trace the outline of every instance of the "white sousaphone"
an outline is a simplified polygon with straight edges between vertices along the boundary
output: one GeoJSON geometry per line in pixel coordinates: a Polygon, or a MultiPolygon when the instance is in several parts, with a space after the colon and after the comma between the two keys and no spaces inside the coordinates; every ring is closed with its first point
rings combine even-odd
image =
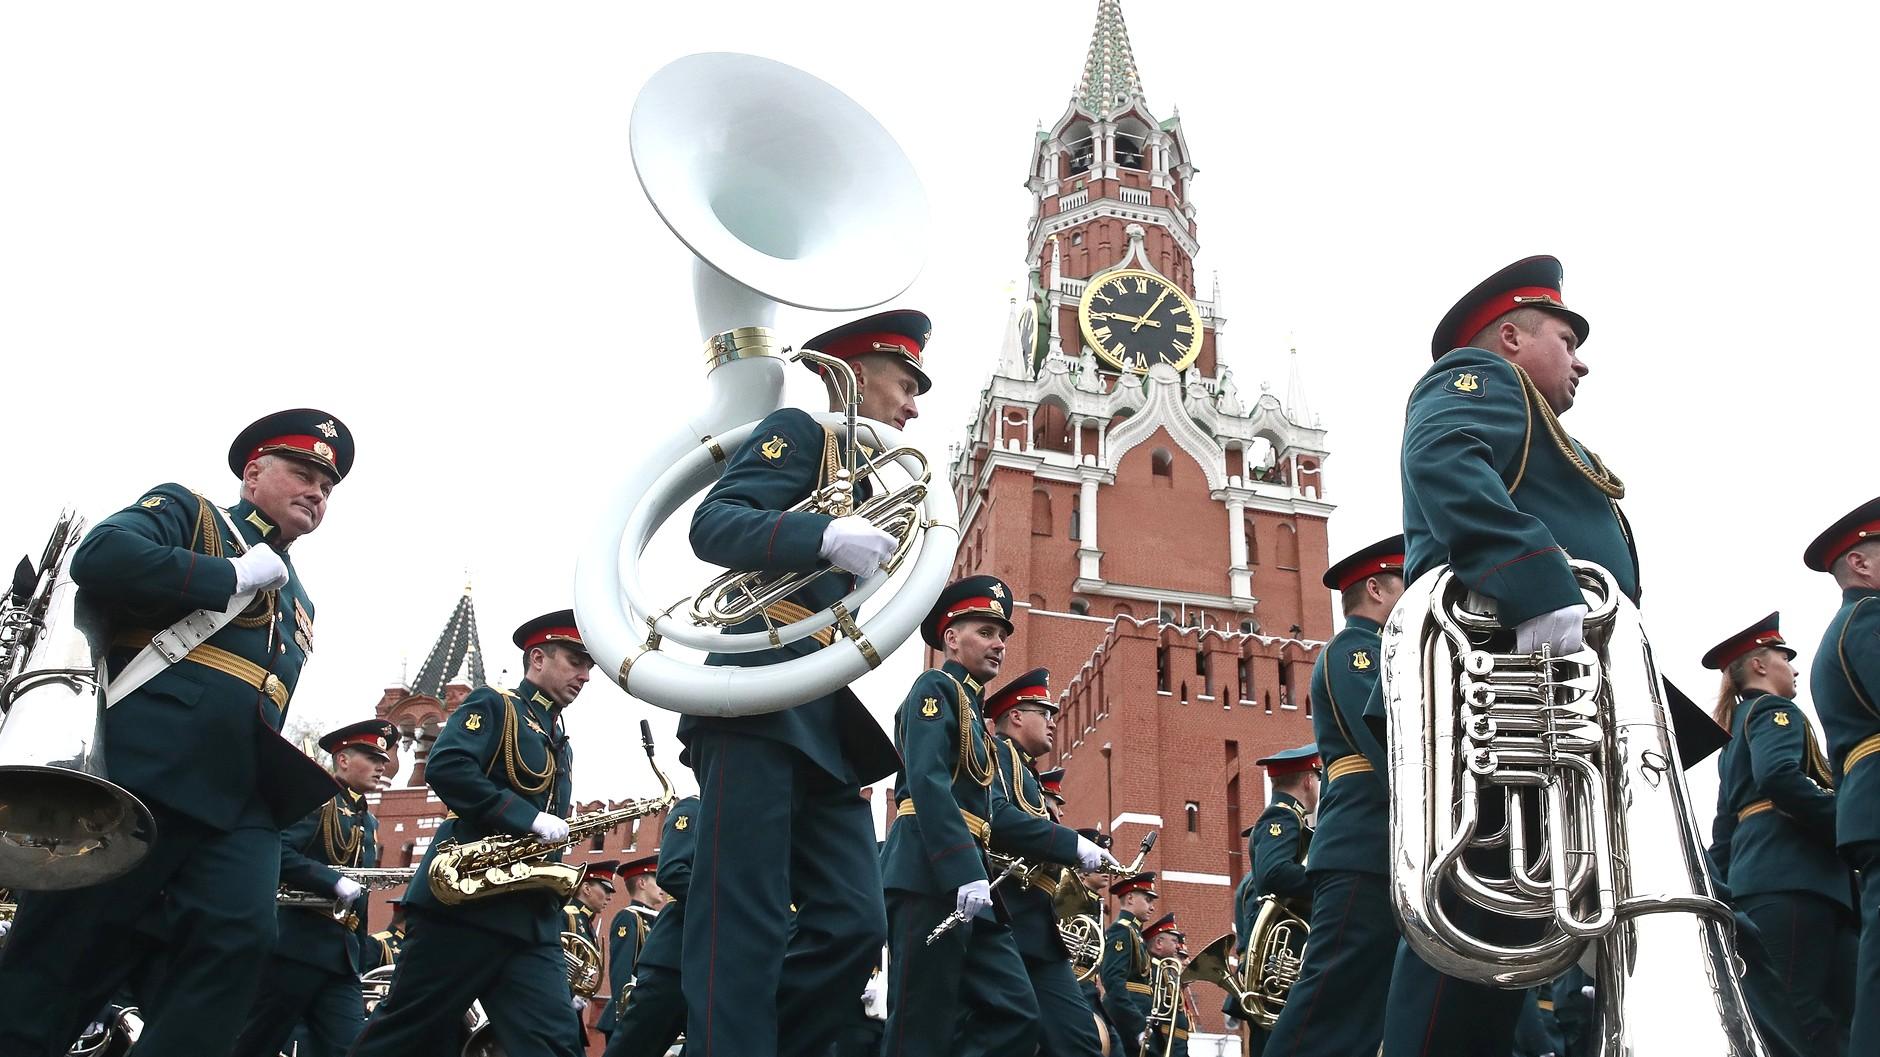
{"type": "MultiPolygon", "coordinates": [[[[769,327],[779,304],[824,311],[853,311],[878,305],[906,290],[920,269],[927,222],[926,197],[911,164],[886,130],[868,112],[833,86],[788,65],[741,53],[703,53],[680,58],[654,73],[635,101],[628,138],[641,187],[663,220],[692,252],[695,303],[706,354],[707,392],[684,426],[646,450],[613,493],[576,569],[575,610],[585,644],[603,671],[632,695],[668,710],[697,715],[742,716],[779,711],[832,692],[868,672],[912,633],[946,582],[958,541],[957,509],[948,488],[914,487],[910,509],[894,518],[905,554],[916,531],[921,537],[905,584],[862,621],[852,615],[887,582],[891,569],[867,575],[837,604],[799,620],[754,632],[725,632],[728,621],[681,615],[654,599],[642,575],[641,556],[658,528],[685,500],[717,479],[725,461],[767,415],[781,408],[785,363],[804,357],[839,371],[839,362],[781,349],[769,327]],[[834,625],[838,641],[804,656],[764,666],[707,666],[660,651],[664,640],[723,654],[752,653],[801,640],[834,625]]],[[[917,480],[927,475],[926,461],[886,424],[861,419],[854,424],[864,442],[917,480]]],[[[824,425],[842,425],[846,416],[830,412],[813,416],[824,425]]]]}

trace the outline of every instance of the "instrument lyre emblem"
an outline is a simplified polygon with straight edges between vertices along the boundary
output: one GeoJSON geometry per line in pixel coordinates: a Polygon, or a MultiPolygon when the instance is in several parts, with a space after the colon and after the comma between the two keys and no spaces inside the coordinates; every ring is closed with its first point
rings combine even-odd
{"type": "Polygon", "coordinates": [[[778,435],[774,435],[760,446],[760,450],[763,456],[768,460],[774,461],[781,457],[790,442],[778,435]]]}
{"type": "Polygon", "coordinates": [[[1474,392],[1480,389],[1480,384],[1475,373],[1465,372],[1458,376],[1452,386],[1456,389],[1463,392],[1474,392]]]}

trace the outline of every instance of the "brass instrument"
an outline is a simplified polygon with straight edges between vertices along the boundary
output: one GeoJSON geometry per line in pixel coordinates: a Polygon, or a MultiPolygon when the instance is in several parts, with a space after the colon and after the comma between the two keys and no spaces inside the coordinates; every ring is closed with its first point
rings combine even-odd
{"type": "Polygon", "coordinates": [[[1067,920],[1060,918],[1058,925],[1059,934],[1069,956],[1074,975],[1079,983],[1087,982],[1100,971],[1103,948],[1104,933],[1101,924],[1093,914],[1079,914],[1067,920]]]}
{"type": "Polygon", "coordinates": [[[596,945],[585,937],[573,931],[563,931],[560,935],[560,944],[568,971],[571,990],[576,997],[592,999],[598,994],[602,987],[601,955],[596,945]]]}
{"type": "MultiPolygon", "coordinates": [[[[357,913],[355,901],[342,900],[330,893],[320,893],[297,889],[282,883],[277,892],[277,907],[319,910],[330,914],[335,921],[345,922],[357,913]]],[[[388,889],[409,883],[415,873],[416,867],[394,868],[365,868],[335,867],[336,872],[358,883],[364,891],[359,899],[364,900],[366,893],[388,889]]]]}
{"type": "Polygon", "coordinates": [[[1175,1028],[1183,999],[1182,985],[1183,965],[1178,957],[1170,956],[1151,960],[1152,1005],[1147,1018],[1140,1049],[1145,1052],[1157,1027],[1162,1025],[1166,1038],[1163,1057],[1171,1053],[1175,1028]]]}
{"type": "Polygon", "coordinates": [[[100,662],[109,646],[105,624],[81,605],[68,565],[86,526],[82,518],[66,511],[56,523],[37,569],[23,559],[0,608],[0,763],[0,887],[28,890],[74,889],[100,883],[128,871],[145,856],[156,834],[152,815],[136,796],[105,778],[104,683],[100,662]]]}
{"type": "MultiPolygon", "coordinates": [[[[919,450],[903,446],[859,460],[855,438],[861,394],[852,369],[845,360],[810,350],[792,353],[791,360],[812,362],[819,366],[843,399],[848,449],[845,462],[826,484],[788,510],[807,511],[836,516],[857,515],[896,538],[897,546],[880,568],[891,575],[910,552],[924,523],[922,508],[932,476],[927,460],[919,450]],[[855,505],[855,490],[858,482],[905,457],[920,467],[908,484],[855,505]]],[[[765,610],[774,603],[782,601],[835,568],[824,563],[811,571],[777,574],[749,571],[729,571],[710,581],[691,602],[690,613],[694,625],[728,628],[762,614],[773,633],[777,630],[765,610]]]]}
{"type": "Polygon", "coordinates": [[[132,1051],[142,1032],[145,1023],[138,1007],[113,1005],[107,1006],[98,1019],[89,1023],[67,1052],[68,1057],[124,1057],[132,1051]]]}
{"type": "MultiPolygon", "coordinates": [[[[984,857],[1000,872],[991,881],[989,888],[995,890],[1009,879],[1017,881],[1021,887],[1038,888],[1052,899],[1054,912],[1060,920],[1083,914],[1090,903],[1099,901],[1090,893],[1077,869],[1044,863],[1031,863],[1021,858],[987,850],[984,857]]],[[[1137,857],[1130,866],[1102,866],[1090,872],[1123,878],[1136,874],[1157,840],[1159,831],[1152,831],[1142,839],[1137,857]]],[[[931,945],[947,932],[966,921],[966,917],[956,911],[942,920],[928,935],[926,944],[931,945]]],[[[1099,959],[1101,938],[1099,933],[1099,959]]]]}
{"type": "Polygon", "coordinates": [[[396,965],[381,965],[361,975],[361,982],[365,1010],[369,1014],[389,995],[396,965]]]}
{"type": "Polygon", "coordinates": [[[1382,685],[1389,721],[1392,897],[1403,936],[1421,958],[1446,974],[1501,987],[1524,988],[1554,977],[1596,944],[1601,1052],[1762,1055],[1737,978],[1730,910],[1714,896],[1668,717],[1665,693],[1637,612],[1607,570],[1576,560],[1572,567],[1588,601],[1584,649],[1569,656],[1514,652],[1512,630],[1498,622],[1493,601],[1471,593],[1447,566],[1434,569],[1408,587],[1384,631],[1382,685]],[[1469,927],[1464,913],[1496,923],[1492,931],[1469,927]]]}
{"type": "Polygon", "coordinates": [[[1269,1029],[1275,1022],[1300,974],[1309,934],[1309,923],[1274,895],[1263,897],[1242,958],[1241,983],[1244,996],[1243,1007],[1249,1014],[1242,1019],[1269,1029]]]}
{"type": "Polygon", "coordinates": [[[632,800],[625,807],[580,815],[569,819],[569,834],[559,841],[547,842],[533,836],[498,836],[439,849],[428,867],[428,884],[433,895],[443,904],[452,905],[517,891],[546,890],[566,901],[578,888],[587,867],[549,861],[546,857],[627,821],[666,810],[676,799],[672,785],[657,765],[649,723],[643,720],[640,725],[644,750],[663,791],[658,798],[632,800]]]}

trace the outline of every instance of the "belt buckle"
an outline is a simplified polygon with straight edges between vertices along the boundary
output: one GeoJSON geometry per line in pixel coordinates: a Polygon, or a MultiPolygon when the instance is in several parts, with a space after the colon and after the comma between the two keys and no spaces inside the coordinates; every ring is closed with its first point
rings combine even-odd
{"type": "Polygon", "coordinates": [[[179,663],[187,656],[188,650],[181,648],[181,643],[175,641],[173,636],[167,630],[151,638],[150,643],[165,660],[171,665],[179,663]]]}

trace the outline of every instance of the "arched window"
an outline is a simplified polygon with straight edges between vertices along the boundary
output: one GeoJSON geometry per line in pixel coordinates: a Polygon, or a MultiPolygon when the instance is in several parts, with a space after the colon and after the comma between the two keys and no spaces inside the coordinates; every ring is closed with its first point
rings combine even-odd
{"type": "Polygon", "coordinates": [[[1171,453],[1167,449],[1158,447],[1152,454],[1151,460],[1152,476],[1153,483],[1172,487],[1173,479],[1173,461],[1171,453]]]}
{"type": "Polygon", "coordinates": [[[1052,531],[1052,506],[1049,492],[1042,488],[1036,488],[1032,494],[1032,519],[1031,530],[1033,535],[1050,535],[1052,531]]]}
{"type": "Polygon", "coordinates": [[[1281,569],[1296,570],[1299,566],[1299,556],[1297,534],[1293,526],[1289,524],[1281,524],[1278,531],[1278,541],[1277,564],[1281,569]]]}
{"type": "Polygon", "coordinates": [[[1080,598],[1074,598],[1070,604],[1070,612],[1079,615],[1087,615],[1089,612],[1089,604],[1087,600],[1080,598]]]}
{"type": "Polygon", "coordinates": [[[1069,529],[1069,538],[1075,541],[1082,542],[1081,521],[1081,505],[1073,505],[1068,519],[1069,529]]]}
{"type": "Polygon", "coordinates": [[[1167,645],[1157,645],[1156,664],[1157,690],[1161,692],[1169,691],[1168,650],[1167,645]]]}

